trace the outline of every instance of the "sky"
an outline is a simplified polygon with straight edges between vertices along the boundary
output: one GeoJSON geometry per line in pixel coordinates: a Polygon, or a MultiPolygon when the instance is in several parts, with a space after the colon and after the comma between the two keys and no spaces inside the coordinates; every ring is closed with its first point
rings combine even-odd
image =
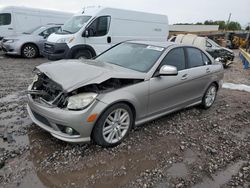
{"type": "Polygon", "coordinates": [[[118,0],[0,0],[0,6],[12,5],[21,6],[40,8],[59,10],[64,11],[75,12],[80,11],[82,7],[96,5],[127,9],[157,13],[168,15],[169,21],[171,24],[178,23],[190,23],[203,22],[206,20],[223,20],[227,21],[230,12],[232,14],[231,21],[238,21],[245,28],[250,22],[250,0],[122,0],[124,1],[118,0]]]}

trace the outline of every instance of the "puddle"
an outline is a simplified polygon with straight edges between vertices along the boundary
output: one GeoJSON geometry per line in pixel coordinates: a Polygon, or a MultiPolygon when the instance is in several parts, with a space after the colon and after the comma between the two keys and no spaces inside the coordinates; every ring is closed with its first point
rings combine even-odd
{"type": "Polygon", "coordinates": [[[168,175],[175,177],[184,177],[188,175],[188,171],[186,165],[183,163],[174,163],[167,171],[168,175]]]}
{"type": "Polygon", "coordinates": [[[207,177],[203,179],[203,182],[192,187],[195,188],[219,188],[230,180],[233,175],[237,174],[241,167],[244,163],[244,161],[238,161],[238,162],[232,165],[231,165],[223,171],[218,172],[217,175],[212,175],[212,179],[211,179],[207,177]]]}
{"type": "Polygon", "coordinates": [[[190,149],[188,148],[184,153],[184,163],[191,164],[195,162],[198,158],[196,154],[190,149]]]}

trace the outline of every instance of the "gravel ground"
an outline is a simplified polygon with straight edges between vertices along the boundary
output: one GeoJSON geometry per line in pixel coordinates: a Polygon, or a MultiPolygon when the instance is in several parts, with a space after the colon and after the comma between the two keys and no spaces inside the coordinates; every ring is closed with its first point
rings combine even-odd
{"type": "MultiPolygon", "coordinates": [[[[168,187],[221,187],[225,188],[232,187],[250,187],[250,93],[223,89],[219,93],[213,107],[208,110],[203,110],[197,107],[190,108],[169,115],[136,128],[122,144],[114,148],[105,149],[93,144],[73,145],[59,141],[32,123],[28,116],[25,108],[26,102],[25,91],[32,78],[32,71],[35,66],[48,60],[41,58],[32,60],[4,57],[0,57],[0,187],[98,187],[155,187],[159,188],[168,187]]],[[[235,63],[225,70],[225,82],[241,83],[250,85],[250,72],[242,69],[242,65],[237,57],[235,63]]]]}

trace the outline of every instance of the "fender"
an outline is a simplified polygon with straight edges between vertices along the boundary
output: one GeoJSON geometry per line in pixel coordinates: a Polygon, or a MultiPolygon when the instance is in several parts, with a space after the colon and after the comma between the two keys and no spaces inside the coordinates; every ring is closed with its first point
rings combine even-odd
{"type": "Polygon", "coordinates": [[[96,56],[96,53],[94,49],[94,48],[89,45],[84,44],[82,45],[77,45],[72,47],[68,52],[66,56],[66,59],[72,59],[75,52],[79,51],[77,50],[83,50],[81,51],[88,50],[91,52],[93,58],[94,57],[96,56]]]}

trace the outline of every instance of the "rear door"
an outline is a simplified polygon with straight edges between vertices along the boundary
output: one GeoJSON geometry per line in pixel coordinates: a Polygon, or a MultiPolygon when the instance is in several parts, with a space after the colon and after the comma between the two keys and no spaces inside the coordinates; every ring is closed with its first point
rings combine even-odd
{"type": "Polygon", "coordinates": [[[188,78],[189,82],[188,86],[190,89],[188,93],[186,93],[186,96],[191,100],[201,100],[206,89],[210,83],[211,81],[211,60],[207,57],[208,56],[199,49],[194,47],[187,47],[185,48],[187,59],[187,64],[188,78]]]}
{"type": "Polygon", "coordinates": [[[88,33],[88,37],[85,37],[85,43],[93,47],[96,52],[97,55],[111,47],[111,42],[110,31],[109,26],[110,28],[111,17],[109,16],[103,16],[96,18],[87,28],[88,33]]]}

